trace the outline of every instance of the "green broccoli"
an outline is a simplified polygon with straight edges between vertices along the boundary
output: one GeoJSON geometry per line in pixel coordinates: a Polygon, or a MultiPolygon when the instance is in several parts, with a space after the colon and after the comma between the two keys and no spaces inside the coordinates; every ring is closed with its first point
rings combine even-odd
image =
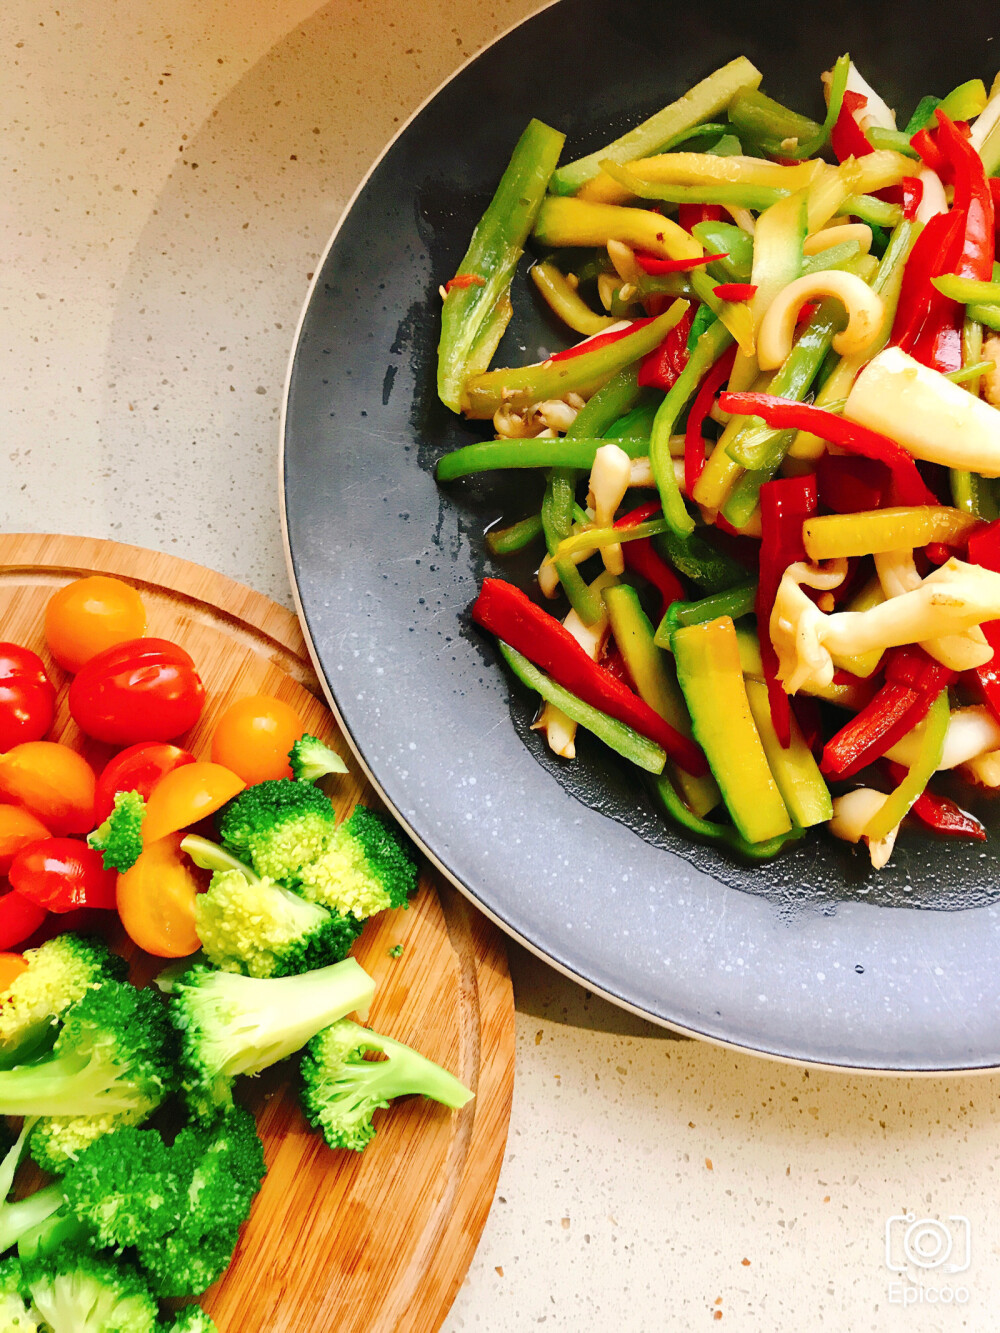
{"type": "Polygon", "coordinates": [[[190,1305],[181,1310],[172,1323],[164,1328],[163,1333],[218,1333],[217,1326],[202,1308],[197,1305],[190,1305]]]}
{"type": "Polygon", "coordinates": [[[0,1252],[4,1252],[19,1242],[24,1235],[33,1231],[59,1211],[64,1201],[59,1186],[48,1187],[15,1202],[7,1200],[33,1122],[27,1119],[18,1138],[0,1162],[0,1252]]]}
{"type": "Polygon", "coordinates": [[[193,1112],[201,1114],[231,1105],[233,1080],[240,1074],[252,1075],[298,1051],[315,1033],[354,1010],[366,1012],[374,993],[374,983],[354,959],[350,959],[301,975],[265,979],[253,978],[196,965],[170,982],[169,1011],[181,1039],[181,1084],[193,1112]]]}
{"type": "Polygon", "coordinates": [[[417,1093],[457,1110],[474,1096],[459,1080],[436,1064],[405,1045],[345,1019],[327,1028],[310,1041],[302,1061],[302,1103],[308,1122],[321,1131],[330,1147],[363,1151],[375,1133],[372,1117],[375,1110],[387,1107],[393,1098],[417,1093]],[[384,1057],[374,1062],[365,1058],[367,1051],[384,1057]]]}
{"type": "Polygon", "coordinates": [[[224,846],[241,859],[250,863],[258,875],[274,880],[293,882],[303,865],[323,853],[336,825],[335,813],[329,800],[319,788],[289,779],[276,779],[262,782],[246,788],[225,807],[220,816],[219,829],[224,846]]]}
{"type": "Polygon", "coordinates": [[[390,908],[405,907],[417,886],[417,863],[408,839],[385,817],[361,805],[337,829],[326,850],[301,868],[297,888],[307,898],[333,911],[363,919],[390,908]]]}
{"type": "Polygon", "coordinates": [[[114,808],[106,820],[95,830],[88,835],[87,842],[90,847],[102,852],[104,869],[114,869],[122,873],[130,869],[138,859],[143,847],[141,831],[146,809],[145,800],[138,791],[118,792],[114,798],[114,808]]]}
{"type": "Polygon", "coordinates": [[[126,1265],[100,1258],[82,1251],[30,1262],[24,1266],[25,1283],[34,1305],[50,1333],[154,1333],[157,1329],[157,1305],[141,1276],[126,1265]]]}
{"type": "Polygon", "coordinates": [[[288,755],[293,777],[296,781],[314,783],[328,774],[342,774],[347,772],[347,766],[342,758],[316,737],[307,733],[296,741],[288,755]]]}
{"type": "Polygon", "coordinates": [[[57,1034],[59,1021],[68,1009],[92,989],[107,981],[123,981],[127,970],[125,961],[111,952],[103,941],[66,933],[24,953],[28,966],[0,996],[0,1071],[23,1063],[50,1048],[57,1034]]]}
{"type": "Polygon", "coordinates": [[[25,1300],[26,1290],[22,1266],[16,1258],[11,1257],[0,1262],[0,1330],[4,1333],[36,1333],[41,1319],[28,1306],[25,1300]]]}
{"type": "Polygon", "coordinates": [[[86,1150],[105,1135],[122,1128],[141,1124],[153,1114],[158,1105],[142,1102],[131,1110],[95,1115],[40,1117],[30,1135],[29,1142],[31,1156],[40,1168],[53,1174],[61,1174],[86,1150]]]}

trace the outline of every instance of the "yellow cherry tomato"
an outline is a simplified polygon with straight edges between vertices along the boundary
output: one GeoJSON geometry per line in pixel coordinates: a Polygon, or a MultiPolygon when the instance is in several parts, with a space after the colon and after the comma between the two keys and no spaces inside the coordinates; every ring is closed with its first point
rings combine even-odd
{"type": "Polygon", "coordinates": [[[133,587],[111,576],[95,575],[74,581],[56,592],[48,602],[45,615],[45,637],[52,654],[65,670],[74,674],[91,658],[110,647],[145,635],[147,624],[146,611],[141,598],[133,587]]]}
{"type": "Polygon", "coordinates": [[[12,952],[0,952],[0,992],[6,991],[15,979],[28,968],[28,964],[20,953],[12,952]]]}
{"type": "Polygon", "coordinates": [[[85,759],[67,746],[55,742],[35,741],[19,744],[0,756],[0,796],[24,807],[43,822],[51,835],[84,834],[94,827],[93,815],[96,784],[95,774],[85,759]]]}
{"type": "Polygon", "coordinates": [[[303,720],[293,707],[281,700],[271,696],[260,694],[240,699],[228,708],[217,723],[212,742],[212,760],[232,770],[249,785],[270,779],[287,778],[292,776],[288,761],[288,754],[293,745],[305,732],[303,720]]]}
{"type": "Polygon", "coordinates": [[[15,805],[0,804],[0,874],[6,874],[17,852],[32,842],[44,840],[50,837],[50,832],[42,822],[28,810],[15,805]]]}
{"type": "Polygon", "coordinates": [[[143,844],[151,844],[179,830],[186,829],[219,809],[247,785],[241,777],[222,765],[209,762],[196,762],[173,770],[165,775],[154,787],[149,798],[142,830],[143,844]]]}
{"type": "Polygon", "coordinates": [[[133,866],[117,878],[116,895],[117,909],[125,930],[138,947],[157,957],[176,958],[186,957],[200,949],[200,942],[195,929],[194,903],[201,884],[192,863],[180,849],[183,833],[177,832],[147,844],[133,866]]]}

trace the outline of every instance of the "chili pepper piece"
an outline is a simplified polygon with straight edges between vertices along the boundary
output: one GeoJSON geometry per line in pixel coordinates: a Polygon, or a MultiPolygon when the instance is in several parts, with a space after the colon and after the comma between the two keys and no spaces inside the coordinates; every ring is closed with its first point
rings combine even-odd
{"type": "Polygon", "coordinates": [[[653,322],[652,317],[644,317],[631,322],[628,327],[619,329],[612,329],[596,335],[570,347],[552,354],[548,359],[555,362],[567,360],[586,352],[594,351],[613,344],[633,333],[638,329],[653,322]]]}
{"type": "MultiPolygon", "coordinates": [[[[685,592],[683,586],[675,573],[655,550],[651,537],[623,544],[622,549],[625,565],[652,584],[660,594],[661,604],[661,618],[674,602],[685,599],[685,592]]],[[[626,529],[637,526],[661,508],[655,501],[637,509],[617,520],[614,527],[626,529]]]]}
{"type": "Polygon", "coordinates": [[[714,254],[708,254],[698,258],[684,259],[665,259],[640,251],[635,251],[635,259],[646,273],[652,275],[690,271],[700,266],[728,258],[728,252],[721,252],[714,254]]]}
{"type": "Polygon", "coordinates": [[[730,377],[738,348],[732,346],[710,367],[699,388],[689,412],[685,430],[684,466],[685,472],[685,489],[690,496],[706,464],[706,454],[702,430],[704,421],[710,410],[717,392],[730,377]]]}
{"type": "Polygon", "coordinates": [[[839,162],[843,163],[850,157],[856,158],[868,155],[874,151],[865,134],[856,120],[854,113],[867,107],[868,99],[866,95],[850,90],[845,90],[840,111],[830,135],[831,146],[839,162]]]}
{"type": "Polygon", "coordinates": [[[468,288],[472,286],[485,286],[485,279],[477,274],[466,274],[457,274],[444,284],[444,290],[448,292],[456,288],[461,289],[468,288]]]}
{"type": "Polygon", "coordinates": [[[715,296],[724,301],[737,302],[748,301],[756,295],[757,286],[750,283],[723,283],[715,285],[714,290],[715,296]]]}

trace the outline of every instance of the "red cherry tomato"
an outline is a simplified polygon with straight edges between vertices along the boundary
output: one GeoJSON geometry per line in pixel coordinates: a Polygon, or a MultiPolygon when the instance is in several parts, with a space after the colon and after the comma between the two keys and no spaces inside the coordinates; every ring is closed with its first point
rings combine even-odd
{"type": "Polygon", "coordinates": [[[42,739],[50,729],[54,716],[56,692],[46,673],[44,665],[36,654],[13,643],[3,642],[0,646],[0,751],[5,751],[20,743],[42,739]]]}
{"type": "Polygon", "coordinates": [[[102,823],[112,811],[116,793],[136,790],[146,801],[161,777],[175,769],[195,762],[195,757],[188,751],[168,743],[152,742],[133,745],[122,751],[108,762],[98,780],[95,797],[94,818],[95,825],[102,823]]]}
{"type": "Polygon", "coordinates": [[[48,915],[46,910],[13,890],[0,895],[0,948],[8,951],[29,938],[43,923],[48,915]]]}
{"type": "Polygon", "coordinates": [[[204,701],[204,689],[190,656],[177,645],[161,639],[142,638],[115,645],[87,661],[70,686],[69,705],[72,716],[87,735],[112,744],[129,745],[142,741],[169,741],[189,729],[199,719],[204,701]]]}
{"type": "Polygon", "coordinates": [[[113,909],[116,904],[116,871],[104,869],[102,854],[78,840],[69,838],[52,838],[29,845],[20,851],[11,865],[9,877],[12,888],[31,902],[53,912],[64,912],[83,907],[113,909]]]}

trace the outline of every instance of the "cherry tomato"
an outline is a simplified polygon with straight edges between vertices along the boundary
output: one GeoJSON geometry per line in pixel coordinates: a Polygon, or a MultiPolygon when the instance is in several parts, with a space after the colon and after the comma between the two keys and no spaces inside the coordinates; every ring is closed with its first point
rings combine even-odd
{"type": "MultiPolygon", "coordinates": [[[[165,774],[179,767],[196,762],[194,754],[169,743],[152,742],[134,745],[122,751],[108,762],[98,779],[95,798],[94,824],[99,825],[112,812],[115,794],[135,790],[147,800],[155,786],[165,774]]],[[[2,850],[2,836],[0,836],[0,850],[2,850]]]]}
{"type": "Polygon", "coordinates": [[[23,846],[50,837],[50,832],[40,820],[29,811],[19,806],[0,804],[0,874],[6,874],[15,855],[23,846]]]}
{"type": "Polygon", "coordinates": [[[117,907],[123,926],[133,941],[143,950],[158,957],[185,958],[201,947],[194,923],[194,903],[201,884],[191,861],[179,850],[183,834],[178,832],[147,844],[134,866],[117,878],[117,907]]]}
{"type": "Polygon", "coordinates": [[[247,785],[241,778],[223,766],[207,762],[198,762],[175,769],[166,774],[154,788],[148,802],[143,828],[143,844],[151,844],[179,830],[186,829],[219,809],[247,785]]]}
{"type": "Polygon", "coordinates": [[[212,740],[212,759],[233,771],[249,785],[269,779],[288,778],[292,776],[287,754],[306,729],[300,716],[289,704],[271,696],[260,694],[240,699],[225,711],[217,724],[212,740]]]}
{"type": "Polygon", "coordinates": [[[45,909],[14,891],[10,891],[0,895],[0,948],[10,949],[26,940],[43,924],[49,914],[45,909]]]}
{"type": "Polygon", "coordinates": [[[25,807],[42,821],[51,833],[58,835],[87,832],[94,827],[93,811],[96,781],[93,771],[85,759],[68,747],[54,742],[38,741],[18,745],[0,757],[0,795],[25,807]]]}
{"type": "Polygon", "coordinates": [[[13,643],[0,643],[0,750],[5,751],[20,743],[38,740],[45,736],[52,724],[55,708],[56,692],[46,673],[44,665],[36,654],[13,643]]]}
{"type": "Polygon", "coordinates": [[[116,872],[104,869],[102,854],[80,840],[69,838],[51,838],[28,845],[16,855],[9,871],[10,887],[30,901],[53,912],[65,912],[82,907],[114,909],[116,872]]]}
{"type": "Polygon", "coordinates": [[[143,741],[169,741],[189,729],[199,719],[204,701],[204,689],[190,656],[177,645],[161,639],[139,638],[118,644],[90,659],[75,677],[69,692],[70,712],[83,731],[91,737],[114,744],[127,745],[143,741]]]}
{"type": "Polygon", "coordinates": [[[55,593],[48,602],[45,615],[45,637],[52,654],[65,670],[74,674],[92,657],[117,644],[141,637],[146,631],[146,612],[140,596],[132,587],[118,579],[101,574],[74,580],[55,593]]]}
{"type": "Polygon", "coordinates": [[[28,964],[20,953],[12,952],[0,952],[0,992],[6,991],[14,980],[28,968],[28,964]]]}

